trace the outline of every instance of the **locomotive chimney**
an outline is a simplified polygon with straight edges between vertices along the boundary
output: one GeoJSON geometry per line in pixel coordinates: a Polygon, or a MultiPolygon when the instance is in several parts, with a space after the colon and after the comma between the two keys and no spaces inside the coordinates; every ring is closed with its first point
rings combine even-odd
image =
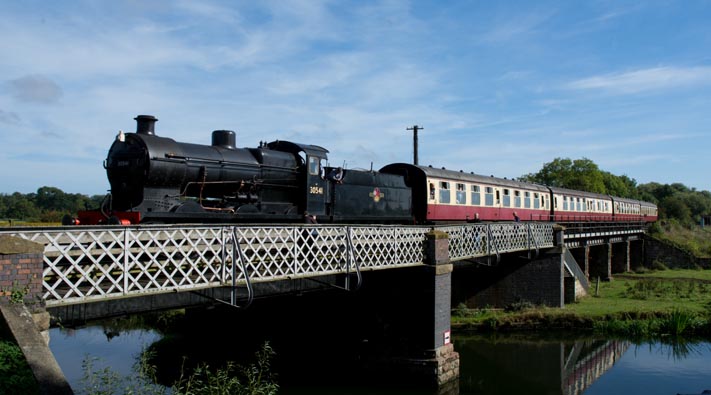
{"type": "Polygon", "coordinates": [[[236,140],[236,136],[234,131],[228,130],[216,130],[212,132],[212,146],[216,146],[228,149],[235,149],[236,140]]]}
{"type": "Polygon", "coordinates": [[[155,123],[159,120],[153,116],[149,115],[139,115],[133,119],[137,121],[137,128],[136,133],[138,134],[155,135],[154,126],[155,128],[155,123]]]}

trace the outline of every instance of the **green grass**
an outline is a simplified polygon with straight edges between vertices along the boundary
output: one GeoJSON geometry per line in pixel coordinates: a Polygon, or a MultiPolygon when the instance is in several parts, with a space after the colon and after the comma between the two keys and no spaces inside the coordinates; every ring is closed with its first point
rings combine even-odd
{"type": "Polygon", "coordinates": [[[698,257],[706,258],[711,257],[711,227],[702,228],[696,225],[689,227],[681,225],[674,221],[660,221],[654,228],[653,236],[671,243],[681,248],[698,257]]]}
{"type": "Polygon", "coordinates": [[[642,274],[628,274],[600,284],[599,295],[581,298],[578,302],[566,305],[564,309],[542,307],[526,308],[519,311],[512,311],[489,309],[470,310],[461,305],[453,310],[452,323],[455,330],[498,330],[521,329],[582,329],[608,334],[620,334],[641,336],[691,334],[709,336],[711,332],[711,270],[668,270],[664,271],[652,271],[642,274]]]}
{"type": "MultiPolygon", "coordinates": [[[[641,314],[648,313],[667,313],[679,308],[699,313],[708,313],[711,306],[711,284],[704,281],[711,278],[711,270],[668,270],[651,272],[644,274],[625,275],[600,284],[599,296],[586,297],[579,300],[579,302],[567,305],[565,310],[586,316],[595,317],[625,313],[641,314]]],[[[593,285],[591,292],[595,293],[593,285]]]]}
{"type": "Polygon", "coordinates": [[[617,275],[616,278],[650,278],[673,279],[693,279],[711,282],[711,270],[685,269],[673,269],[671,270],[647,271],[640,273],[627,273],[623,275],[617,275]]]}

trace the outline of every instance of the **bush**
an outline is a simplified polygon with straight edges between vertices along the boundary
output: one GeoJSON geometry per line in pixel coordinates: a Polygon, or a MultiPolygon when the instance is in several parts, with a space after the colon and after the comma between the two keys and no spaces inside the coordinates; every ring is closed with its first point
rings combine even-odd
{"type": "Polygon", "coordinates": [[[0,394],[38,394],[39,392],[37,385],[32,372],[19,346],[12,342],[4,340],[0,340],[0,394]]]}

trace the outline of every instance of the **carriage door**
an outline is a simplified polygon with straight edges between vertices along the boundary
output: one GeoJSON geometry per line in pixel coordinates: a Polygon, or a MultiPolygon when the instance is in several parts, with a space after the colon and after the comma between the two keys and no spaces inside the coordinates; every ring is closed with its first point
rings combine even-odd
{"type": "Polygon", "coordinates": [[[317,156],[311,155],[307,155],[306,200],[306,209],[310,214],[319,215],[326,215],[325,207],[328,200],[328,192],[327,183],[323,174],[323,159],[317,156]]]}

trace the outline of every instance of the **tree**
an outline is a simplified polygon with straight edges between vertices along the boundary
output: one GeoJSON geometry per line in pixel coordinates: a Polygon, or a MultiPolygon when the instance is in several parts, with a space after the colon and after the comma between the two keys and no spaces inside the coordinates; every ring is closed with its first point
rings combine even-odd
{"type": "Polygon", "coordinates": [[[522,176],[520,179],[524,181],[533,182],[551,186],[601,193],[606,191],[603,174],[592,160],[585,158],[574,160],[567,158],[556,158],[552,162],[546,163],[538,173],[533,173],[522,176]]]}
{"type": "Polygon", "coordinates": [[[31,199],[24,195],[18,192],[16,192],[9,196],[7,203],[7,207],[5,213],[5,217],[9,219],[34,220],[38,217],[39,211],[31,199]]]}
{"type": "Polygon", "coordinates": [[[43,186],[37,190],[37,193],[35,197],[35,202],[37,206],[43,210],[47,210],[62,211],[70,209],[71,204],[68,200],[68,196],[64,192],[57,188],[53,187],[43,186]]]}
{"type": "Polygon", "coordinates": [[[691,223],[691,211],[681,198],[677,196],[669,196],[660,202],[659,211],[660,209],[660,215],[665,218],[673,218],[684,224],[688,224],[691,223]]]}
{"type": "Polygon", "coordinates": [[[632,179],[625,175],[620,176],[616,176],[608,172],[603,172],[603,179],[605,186],[605,193],[613,196],[629,198],[637,198],[639,194],[636,185],[636,180],[632,179]]]}

